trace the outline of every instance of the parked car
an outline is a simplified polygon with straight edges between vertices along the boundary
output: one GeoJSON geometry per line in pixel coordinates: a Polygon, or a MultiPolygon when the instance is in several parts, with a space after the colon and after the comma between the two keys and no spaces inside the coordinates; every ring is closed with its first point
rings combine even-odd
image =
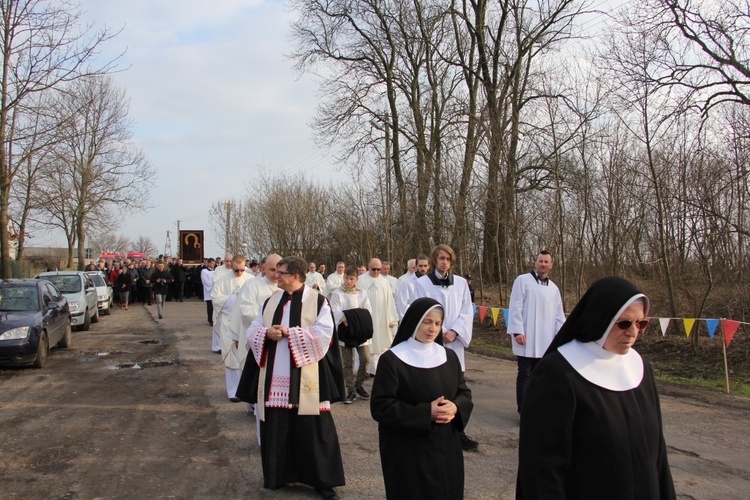
{"type": "Polygon", "coordinates": [[[46,363],[51,345],[66,348],[71,346],[71,318],[68,301],[53,284],[45,280],[31,279],[0,280],[0,365],[32,365],[37,368],[42,368],[46,363]]]}
{"type": "Polygon", "coordinates": [[[102,273],[98,271],[91,271],[87,273],[91,278],[96,288],[98,308],[100,314],[105,315],[109,315],[113,302],[113,289],[108,279],[104,277],[102,273]]]}
{"type": "Polygon", "coordinates": [[[54,271],[37,274],[36,278],[44,279],[53,283],[68,301],[72,319],[72,324],[79,330],[88,331],[91,323],[97,323],[99,319],[96,288],[91,278],[85,271],[54,271]]]}

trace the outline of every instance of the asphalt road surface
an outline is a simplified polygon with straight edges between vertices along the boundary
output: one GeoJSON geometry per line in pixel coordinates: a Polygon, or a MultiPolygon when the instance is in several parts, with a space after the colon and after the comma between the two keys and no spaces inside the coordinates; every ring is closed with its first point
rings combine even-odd
{"type": "MultiPolygon", "coordinates": [[[[74,332],[72,348],[53,350],[45,369],[0,369],[0,499],[219,498],[318,498],[312,489],[299,485],[272,491],[264,490],[254,417],[244,412],[243,405],[227,401],[223,366],[218,356],[210,351],[210,332],[203,303],[193,299],[180,303],[166,303],[164,320],[157,320],[155,306],[132,305],[129,311],[115,310],[87,332],[74,332]]],[[[750,400],[725,395],[665,386],[660,387],[666,438],[679,499],[750,499],[750,400]]],[[[481,443],[478,451],[465,453],[466,499],[514,499],[518,434],[518,420],[515,410],[515,363],[467,354],[467,377],[476,405],[466,433],[481,443]]],[[[336,490],[342,499],[384,498],[375,422],[370,418],[368,402],[357,399],[352,405],[335,404],[333,413],[341,442],[347,485],[336,490]]]]}

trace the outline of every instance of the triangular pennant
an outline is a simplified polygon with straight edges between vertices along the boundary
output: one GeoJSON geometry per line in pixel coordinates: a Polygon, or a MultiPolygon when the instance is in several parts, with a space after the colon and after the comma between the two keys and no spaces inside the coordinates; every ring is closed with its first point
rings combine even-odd
{"type": "Polygon", "coordinates": [[[498,308],[491,308],[491,313],[493,320],[493,325],[497,325],[500,309],[498,308]]]}
{"type": "Polygon", "coordinates": [[[691,334],[691,331],[695,322],[695,318],[684,318],[683,321],[686,334],[687,337],[689,338],[691,334]]]}
{"type": "Polygon", "coordinates": [[[671,320],[671,318],[659,318],[659,321],[662,333],[662,336],[666,336],[665,335],[671,320]]]}
{"type": "Polygon", "coordinates": [[[474,305],[473,306],[473,316],[477,316],[476,315],[478,309],[478,306],[474,305]]]}
{"type": "Polygon", "coordinates": [[[483,323],[486,316],[487,310],[488,309],[486,306],[482,306],[480,307],[479,308],[479,315],[480,323],[483,323]]]}
{"type": "Polygon", "coordinates": [[[507,328],[509,321],[509,309],[502,309],[504,320],[506,327],[507,328]]]}
{"type": "Polygon", "coordinates": [[[727,346],[728,348],[740,324],[740,322],[732,320],[728,320],[724,319],[726,320],[722,320],[722,327],[724,332],[724,336],[726,348],[727,346]]]}
{"type": "Polygon", "coordinates": [[[719,323],[719,319],[705,319],[709,335],[712,340],[719,323]]]}

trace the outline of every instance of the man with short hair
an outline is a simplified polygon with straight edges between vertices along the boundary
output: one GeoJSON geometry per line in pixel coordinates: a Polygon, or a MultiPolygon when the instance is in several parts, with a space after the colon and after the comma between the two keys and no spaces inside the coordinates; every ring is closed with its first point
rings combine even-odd
{"type": "Polygon", "coordinates": [[[327,269],[325,264],[320,264],[319,267],[318,272],[323,276],[324,280],[326,280],[328,275],[327,274],[327,269]]]}
{"type": "MultiPolygon", "coordinates": [[[[232,274],[232,266],[233,254],[228,252],[227,252],[223,261],[223,265],[219,265],[217,258],[217,266],[215,269],[213,277],[214,282],[223,276],[228,274],[232,274]]],[[[216,318],[213,319],[216,321],[216,318]]]]}
{"type": "Polygon", "coordinates": [[[512,350],[517,357],[518,369],[516,385],[517,411],[521,413],[528,383],[533,370],[546,351],[565,320],[560,290],[549,278],[549,273],[553,267],[553,257],[546,249],[538,253],[532,272],[519,275],[515,280],[510,294],[507,333],[512,336],[512,350]]]}
{"type": "Polygon", "coordinates": [[[261,454],[265,489],[275,489],[294,482],[310,485],[324,498],[337,498],[333,488],[346,484],[337,431],[330,411],[331,403],[343,400],[345,390],[340,352],[330,307],[325,297],[305,285],[307,263],[301,257],[291,256],[278,261],[276,273],[279,290],[268,299],[246,333],[252,355],[247,360],[238,396],[244,401],[257,404],[257,415],[260,420],[261,454]]]}
{"type": "Polygon", "coordinates": [[[416,259],[409,259],[407,262],[407,268],[406,273],[402,274],[398,279],[399,285],[399,289],[403,282],[412,276],[416,270],[416,259]]]}
{"type": "Polygon", "coordinates": [[[187,277],[187,269],[182,259],[178,259],[172,264],[171,269],[172,278],[174,282],[174,288],[173,297],[175,301],[184,302],[184,297],[185,295],[184,290],[187,277]]]}
{"type": "Polygon", "coordinates": [[[389,261],[383,260],[382,265],[381,276],[387,280],[391,288],[392,294],[395,300],[398,291],[399,285],[398,281],[395,277],[390,275],[390,271],[391,265],[389,261]]]}
{"type": "MultiPolygon", "coordinates": [[[[208,258],[206,262],[206,267],[201,270],[201,281],[203,293],[203,299],[206,303],[207,315],[207,320],[210,325],[213,326],[213,304],[211,298],[211,294],[213,283],[213,276],[215,264],[215,258],[208,258]]],[[[220,350],[220,343],[217,336],[215,339],[214,347],[213,351],[220,350]]]]}
{"type": "Polygon", "coordinates": [[[230,318],[242,285],[253,277],[250,273],[246,273],[245,258],[241,255],[235,255],[231,261],[232,274],[225,274],[218,279],[214,281],[211,296],[216,314],[215,327],[221,341],[221,353],[225,368],[227,396],[232,402],[239,402],[236,393],[247,352],[245,348],[240,349],[239,340],[234,336],[229,327],[230,318]]]}
{"type": "Polygon", "coordinates": [[[315,262],[309,262],[309,272],[306,273],[305,280],[305,285],[318,291],[323,294],[325,290],[325,280],[321,274],[316,271],[316,266],[315,262]]]}
{"type": "Polygon", "coordinates": [[[397,325],[398,317],[391,289],[386,279],[381,276],[382,264],[380,259],[374,258],[369,261],[369,273],[360,275],[357,282],[359,287],[367,292],[368,297],[372,310],[373,334],[371,346],[371,353],[368,371],[372,375],[376,374],[377,365],[380,355],[390,348],[394,335],[394,329],[397,325]]]}
{"type": "Polygon", "coordinates": [[[336,272],[329,275],[326,281],[325,295],[330,299],[331,294],[333,290],[340,287],[344,282],[344,276],[345,266],[344,262],[340,261],[336,265],[336,272]]]}
{"type": "Polygon", "coordinates": [[[399,320],[403,318],[409,306],[418,296],[415,295],[415,290],[417,279],[429,272],[430,268],[430,261],[428,255],[420,254],[415,260],[414,270],[413,274],[400,285],[395,301],[399,320]]]}

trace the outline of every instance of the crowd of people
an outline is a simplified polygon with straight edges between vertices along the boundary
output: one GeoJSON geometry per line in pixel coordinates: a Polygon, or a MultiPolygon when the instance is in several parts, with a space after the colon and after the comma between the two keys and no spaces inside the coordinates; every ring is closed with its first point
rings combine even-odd
{"type": "MultiPolygon", "coordinates": [[[[293,482],[310,485],[324,498],[338,498],[334,488],[345,485],[344,466],[330,404],[369,401],[372,418],[378,422],[381,466],[387,498],[464,498],[463,452],[477,449],[479,444],[464,433],[473,409],[471,391],[465,380],[466,361],[464,353],[472,341],[474,313],[471,277],[454,275],[455,253],[448,245],[437,245],[429,255],[419,255],[408,262],[406,272],[398,278],[391,275],[391,263],[373,257],[365,267],[336,262],[334,273],[326,274],[326,265],[271,253],[255,265],[240,255],[208,260],[193,276],[206,306],[207,321],[212,328],[212,350],[221,355],[226,374],[227,397],[255,415],[265,488],[276,489],[293,482]],[[372,376],[371,395],[363,383],[372,376]]],[[[517,395],[520,429],[517,498],[563,498],[670,499],[675,497],[663,434],[659,401],[650,367],[632,347],[648,324],[649,299],[631,282],[615,276],[595,281],[566,320],[559,290],[551,280],[552,254],[540,251],[530,272],[517,277],[511,291],[507,329],[518,361],[517,395]]],[[[184,300],[187,280],[180,263],[163,260],[150,273],[151,263],[126,262],[112,274],[126,309],[129,291],[142,301],[184,300]],[[151,284],[145,296],[141,283],[151,284]]]]}

